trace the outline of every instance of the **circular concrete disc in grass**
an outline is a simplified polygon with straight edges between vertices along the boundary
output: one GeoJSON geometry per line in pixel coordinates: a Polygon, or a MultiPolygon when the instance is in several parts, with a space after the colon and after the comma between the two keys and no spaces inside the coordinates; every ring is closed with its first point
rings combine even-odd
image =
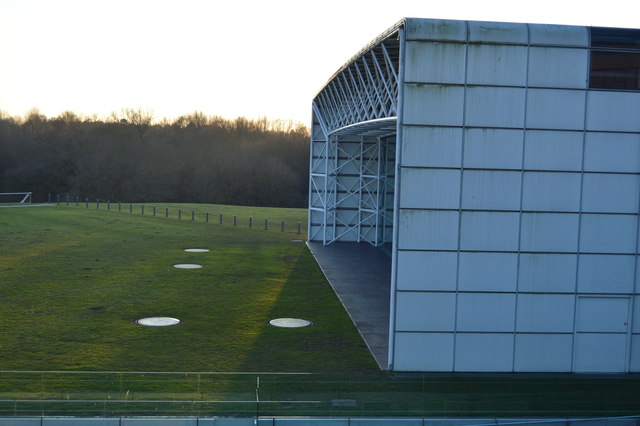
{"type": "Polygon", "coordinates": [[[171,326],[179,324],[181,321],[178,319],[170,317],[149,317],[136,320],[136,324],[145,326],[156,327],[171,326]]]}
{"type": "Polygon", "coordinates": [[[176,264],[175,263],[174,268],[181,269],[197,269],[202,268],[202,265],[196,264],[176,264]]]}
{"type": "Polygon", "coordinates": [[[295,318],[279,318],[275,319],[269,320],[269,324],[273,326],[285,328],[301,328],[306,327],[312,325],[312,322],[307,320],[295,318]]]}
{"type": "Polygon", "coordinates": [[[203,253],[211,251],[209,249],[193,248],[188,248],[183,250],[186,252],[197,253],[203,253]]]}

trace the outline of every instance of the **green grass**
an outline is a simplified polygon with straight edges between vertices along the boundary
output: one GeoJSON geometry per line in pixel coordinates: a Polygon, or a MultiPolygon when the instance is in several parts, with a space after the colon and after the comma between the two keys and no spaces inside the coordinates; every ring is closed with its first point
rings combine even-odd
{"type": "MultiPolygon", "coordinates": [[[[218,224],[101,210],[59,206],[55,208],[20,208],[0,210],[0,343],[0,370],[218,371],[375,371],[375,364],[354,327],[304,244],[290,241],[305,236],[294,233],[218,224]],[[314,322],[314,326],[295,330],[278,329],[267,325],[269,319],[282,316],[306,318],[314,322]],[[135,325],[134,320],[148,316],[173,316],[183,321],[178,327],[148,328],[135,325]],[[178,270],[171,266],[176,263],[199,263],[205,267],[198,270],[178,270]],[[210,253],[187,253],[182,250],[189,247],[209,248],[210,253]]],[[[285,211],[287,220],[304,219],[304,210],[285,211]]],[[[276,217],[283,209],[268,210],[276,217]]],[[[237,207],[233,209],[246,215],[247,209],[237,207]]],[[[205,207],[182,205],[184,209],[205,207]]]]}
{"type": "Polygon", "coordinates": [[[131,206],[101,206],[91,205],[0,209],[0,371],[0,415],[79,415],[83,416],[156,415],[266,415],[484,417],[633,415],[640,413],[640,381],[637,376],[513,375],[397,375],[377,370],[375,362],[304,244],[291,241],[306,238],[306,211],[301,209],[269,209],[205,205],[169,205],[169,218],[164,218],[165,206],[158,204],[154,218],[151,204],[131,206]],[[150,328],[135,325],[136,318],[160,315],[174,316],[184,321],[176,327],[150,328]],[[272,328],[266,321],[276,317],[299,317],[311,320],[314,326],[295,330],[272,328]],[[203,269],[179,271],[171,266],[176,263],[200,263],[203,269]],[[210,253],[185,253],[183,248],[210,248],[210,253]],[[275,225],[264,231],[264,218],[275,225]],[[247,227],[251,215],[254,227],[247,227]],[[279,228],[284,219],[285,233],[279,228]]]}

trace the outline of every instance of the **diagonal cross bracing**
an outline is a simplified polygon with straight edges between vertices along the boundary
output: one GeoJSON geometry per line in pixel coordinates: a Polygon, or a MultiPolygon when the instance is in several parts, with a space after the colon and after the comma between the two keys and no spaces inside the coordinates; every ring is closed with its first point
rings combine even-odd
{"type": "Polygon", "coordinates": [[[326,245],[336,241],[350,241],[367,242],[377,246],[389,241],[393,214],[393,195],[395,164],[395,137],[397,124],[400,44],[396,32],[376,41],[339,70],[318,94],[312,103],[313,117],[311,148],[309,198],[309,241],[321,241],[326,245]]]}
{"type": "Polygon", "coordinates": [[[385,118],[395,117],[397,113],[399,43],[396,37],[390,37],[372,47],[345,67],[331,80],[327,84],[314,100],[314,109],[318,115],[322,117],[329,133],[341,128],[360,122],[385,118]]]}

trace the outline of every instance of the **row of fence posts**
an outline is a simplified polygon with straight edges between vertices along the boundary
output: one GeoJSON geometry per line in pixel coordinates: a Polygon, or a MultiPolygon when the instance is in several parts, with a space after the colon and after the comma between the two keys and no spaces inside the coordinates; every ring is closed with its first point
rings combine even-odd
{"type": "MultiPolygon", "coordinates": [[[[264,219],[264,229],[268,231],[269,227],[268,219],[264,219]]],[[[253,228],[253,217],[249,216],[249,228],[253,228]]],[[[285,221],[281,220],[281,232],[285,232],[285,221]]],[[[301,234],[301,223],[297,221],[297,233],[301,234]]],[[[79,197],[75,197],[75,206],[79,208],[80,202],[79,197]]],[[[106,200],[107,210],[111,211],[111,204],[110,200],[106,200]]],[[[182,209],[178,207],[178,219],[182,219],[182,209]]],[[[191,221],[195,221],[195,210],[191,210],[191,221]]],[[[209,224],[209,212],[205,212],[205,222],[209,224]]],[[[237,226],[237,216],[233,215],[233,227],[237,226]]],[[[169,208],[165,207],[165,218],[169,218],[169,208]]],[[[60,195],[56,194],[56,204],[60,205],[60,195]]],[[[133,213],[133,204],[129,202],[129,213],[133,213]]],[[[145,205],[141,204],[141,214],[145,215],[145,205]]],[[[152,206],[152,215],[156,217],[156,206],[152,206]]],[[[219,214],[219,224],[223,224],[223,214],[219,214]]],[[[84,202],[86,208],[89,208],[89,200],[87,197],[84,202]]],[[[100,200],[96,199],[96,209],[100,209],[100,200]]],[[[118,211],[122,211],[122,203],[118,200],[118,211]]],[[[68,194],[65,198],[66,207],[70,202],[68,194]]],[[[49,194],[49,203],[51,203],[51,194],[49,194]]]]}

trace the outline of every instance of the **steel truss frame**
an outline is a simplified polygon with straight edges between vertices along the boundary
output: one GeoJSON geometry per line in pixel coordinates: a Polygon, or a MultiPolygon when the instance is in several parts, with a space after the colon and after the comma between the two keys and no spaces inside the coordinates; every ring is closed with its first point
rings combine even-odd
{"type": "Polygon", "coordinates": [[[396,32],[378,41],[339,70],[313,101],[313,119],[311,145],[309,203],[310,216],[309,225],[309,241],[322,241],[325,246],[339,240],[365,242],[378,246],[388,241],[393,222],[393,195],[395,164],[395,135],[397,131],[399,43],[396,32]]]}

